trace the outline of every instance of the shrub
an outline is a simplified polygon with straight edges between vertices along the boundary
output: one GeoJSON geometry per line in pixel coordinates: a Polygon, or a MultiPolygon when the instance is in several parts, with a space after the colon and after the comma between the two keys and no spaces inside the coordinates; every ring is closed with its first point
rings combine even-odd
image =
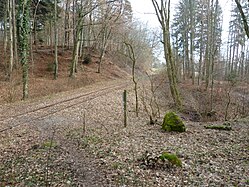
{"type": "Polygon", "coordinates": [[[92,60],[90,54],[89,54],[85,56],[83,60],[83,64],[88,64],[92,63],[92,60]]]}

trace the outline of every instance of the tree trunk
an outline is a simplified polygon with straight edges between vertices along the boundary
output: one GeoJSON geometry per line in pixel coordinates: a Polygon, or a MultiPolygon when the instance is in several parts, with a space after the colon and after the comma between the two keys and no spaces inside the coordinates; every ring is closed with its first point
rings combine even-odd
{"type": "Polygon", "coordinates": [[[7,70],[8,64],[7,54],[8,40],[8,33],[7,22],[8,12],[8,8],[6,7],[10,6],[8,4],[8,0],[5,5],[6,10],[4,16],[4,62],[5,70],[5,74],[8,75],[8,68],[7,70]]]}
{"type": "MultiPolygon", "coordinates": [[[[208,23],[207,38],[207,42],[205,54],[205,68],[206,72],[205,73],[205,89],[207,90],[209,85],[210,77],[210,54],[211,50],[210,49],[212,44],[211,43],[212,40],[211,39],[212,35],[211,37],[212,28],[211,24],[212,20],[211,21],[212,17],[211,13],[212,11],[210,9],[210,0],[208,0],[208,23]]],[[[212,1],[213,3],[213,0],[212,1]]]]}
{"type": "Polygon", "coordinates": [[[136,57],[133,47],[130,43],[125,42],[125,46],[126,45],[128,49],[129,55],[128,57],[131,59],[132,63],[132,80],[134,84],[135,100],[135,107],[136,117],[138,117],[138,88],[137,84],[138,85],[135,75],[136,58],[136,57]]]}
{"type": "Polygon", "coordinates": [[[101,71],[101,67],[102,63],[105,53],[107,45],[107,43],[110,33],[106,33],[108,32],[107,26],[105,26],[101,34],[102,34],[102,40],[100,45],[100,49],[101,53],[100,51],[99,63],[97,73],[100,73],[101,71]]]}
{"type": "Polygon", "coordinates": [[[20,61],[22,65],[23,75],[23,98],[24,100],[28,98],[28,72],[29,66],[28,59],[28,55],[29,41],[28,41],[30,29],[30,5],[30,1],[28,0],[20,0],[19,2],[18,21],[18,39],[19,49],[20,61]]]}
{"type": "Polygon", "coordinates": [[[170,39],[169,25],[170,15],[170,0],[167,2],[161,0],[160,6],[156,0],[152,0],[153,5],[155,9],[157,17],[162,27],[163,33],[164,54],[166,60],[167,70],[170,85],[170,89],[172,97],[177,108],[180,109],[182,108],[182,104],[180,99],[179,92],[177,88],[177,78],[176,74],[177,74],[174,60],[173,59],[171,46],[170,39]]]}
{"type": "Polygon", "coordinates": [[[12,2],[13,8],[13,45],[14,61],[14,66],[17,67],[18,67],[18,54],[17,39],[17,35],[16,20],[16,5],[15,0],[12,0],[13,4],[12,2]]]}
{"type": "Polygon", "coordinates": [[[64,26],[64,49],[66,46],[69,50],[70,44],[70,33],[69,28],[70,30],[69,20],[70,22],[69,17],[70,19],[69,12],[70,4],[70,0],[66,0],[65,11],[64,26]]]}
{"type": "Polygon", "coordinates": [[[12,20],[13,16],[12,18],[13,14],[12,16],[13,6],[13,2],[12,0],[8,0],[9,6],[8,5],[9,13],[9,36],[10,42],[9,40],[10,46],[10,55],[9,66],[9,70],[8,75],[10,79],[13,70],[14,58],[14,53],[13,38],[14,34],[13,36],[13,18],[12,20]]]}
{"type": "MultiPolygon", "coordinates": [[[[74,30],[74,41],[73,52],[73,56],[71,64],[70,73],[69,77],[74,77],[77,72],[77,67],[79,55],[80,41],[80,39],[82,35],[83,20],[85,15],[83,11],[83,7],[82,3],[79,12],[77,23],[76,25],[73,25],[77,28],[75,29],[74,30]]],[[[76,21],[75,18],[73,18],[74,22],[76,21]]],[[[75,4],[75,0],[73,1],[75,4]]]]}
{"type": "Polygon", "coordinates": [[[54,45],[55,49],[55,55],[54,70],[54,79],[56,80],[58,77],[58,35],[57,20],[57,0],[54,0],[54,41],[55,39],[54,43],[55,47],[54,45]]]}
{"type": "Polygon", "coordinates": [[[193,86],[195,82],[195,74],[194,59],[194,34],[195,36],[194,29],[194,12],[193,7],[194,9],[194,5],[192,1],[193,0],[189,0],[190,4],[189,2],[190,8],[190,24],[191,28],[190,37],[190,54],[191,70],[191,74],[192,82],[193,86]]]}
{"type": "MultiPolygon", "coordinates": [[[[244,26],[244,29],[246,33],[248,40],[249,38],[249,28],[246,15],[245,15],[241,5],[239,1],[240,0],[235,0],[237,7],[238,8],[242,18],[244,26]]],[[[249,4],[249,1],[248,2],[249,4]]]]}
{"type": "Polygon", "coordinates": [[[76,67],[77,69],[78,57],[79,47],[80,43],[79,40],[80,36],[80,32],[76,34],[76,38],[74,43],[73,52],[73,57],[70,70],[70,75],[68,76],[73,77],[75,77],[75,74],[77,70],[76,67]]]}
{"type": "Polygon", "coordinates": [[[203,53],[203,45],[204,47],[203,38],[203,33],[204,35],[203,30],[204,30],[203,19],[203,6],[202,6],[201,21],[201,31],[200,35],[201,33],[200,43],[199,48],[200,46],[199,60],[199,64],[198,75],[199,73],[198,78],[198,85],[200,85],[200,80],[202,77],[201,78],[202,74],[202,69],[203,53]]]}
{"type": "Polygon", "coordinates": [[[184,77],[185,77],[189,78],[190,70],[189,66],[190,62],[189,55],[189,41],[188,41],[189,39],[187,31],[188,32],[187,30],[185,33],[184,31],[184,45],[183,43],[184,47],[184,55],[185,61],[184,59],[185,63],[185,67],[184,70],[185,68],[185,73],[184,77]]]}

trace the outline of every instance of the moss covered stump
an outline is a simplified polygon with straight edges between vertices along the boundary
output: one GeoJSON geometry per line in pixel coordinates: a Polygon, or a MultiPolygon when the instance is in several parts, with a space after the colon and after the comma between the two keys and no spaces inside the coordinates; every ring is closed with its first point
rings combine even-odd
{"type": "Polygon", "coordinates": [[[183,122],[180,118],[181,117],[177,116],[174,112],[169,112],[165,114],[164,120],[162,125],[162,129],[166,131],[172,131],[181,132],[185,132],[186,130],[186,128],[183,122]]]}

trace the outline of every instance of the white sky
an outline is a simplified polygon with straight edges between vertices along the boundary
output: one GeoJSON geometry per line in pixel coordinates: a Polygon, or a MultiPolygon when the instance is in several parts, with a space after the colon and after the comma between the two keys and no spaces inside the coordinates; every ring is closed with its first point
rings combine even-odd
{"type": "MultiPolygon", "coordinates": [[[[148,26],[153,27],[151,28],[158,27],[159,27],[159,24],[157,18],[155,14],[154,8],[151,0],[130,0],[133,10],[135,17],[137,18],[141,21],[148,24],[148,26]]],[[[230,16],[231,2],[234,0],[219,0],[219,2],[223,10],[223,34],[222,38],[224,43],[226,39],[228,34],[228,32],[227,34],[229,23],[230,16]]],[[[171,20],[173,19],[174,9],[175,5],[177,4],[179,0],[171,0],[171,20]]]]}
{"type": "MultiPolygon", "coordinates": [[[[160,27],[159,23],[155,14],[155,11],[151,0],[130,0],[133,10],[134,15],[136,19],[139,19],[139,21],[143,22],[151,28],[160,27]]],[[[225,54],[226,50],[226,44],[228,40],[228,33],[230,17],[231,3],[235,0],[219,0],[219,4],[221,5],[223,13],[223,24],[222,43],[223,43],[222,48],[223,53],[225,54]]],[[[174,7],[178,4],[179,0],[171,0],[171,18],[169,19],[173,20],[174,11],[174,7]]],[[[159,57],[160,61],[164,62],[163,54],[161,54],[157,57],[159,57]]]]}

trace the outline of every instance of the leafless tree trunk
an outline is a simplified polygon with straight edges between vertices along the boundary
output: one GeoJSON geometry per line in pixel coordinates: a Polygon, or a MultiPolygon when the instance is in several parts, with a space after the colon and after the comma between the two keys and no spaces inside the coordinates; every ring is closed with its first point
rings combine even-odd
{"type": "Polygon", "coordinates": [[[192,0],[189,0],[190,10],[190,28],[191,26],[190,32],[191,30],[190,35],[190,55],[191,69],[191,73],[192,83],[194,86],[195,80],[195,74],[194,57],[194,34],[195,36],[194,29],[194,5],[192,0]]]}
{"type": "Polygon", "coordinates": [[[7,54],[8,40],[8,35],[7,22],[8,12],[8,8],[7,8],[9,5],[8,0],[5,5],[6,11],[5,9],[4,20],[4,60],[5,70],[5,74],[8,75],[8,68],[7,70],[8,64],[7,54]]]}
{"type": "Polygon", "coordinates": [[[13,17],[12,11],[13,13],[13,2],[12,0],[8,0],[8,5],[9,3],[8,7],[9,17],[9,36],[10,42],[9,40],[10,46],[10,54],[9,69],[8,76],[10,77],[12,73],[13,69],[14,59],[14,52],[13,37],[14,36],[13,33],[13,21],[12,17],[13,19],[12,15],[13,17]]]}
{"type": "Polygon", "coordinates": [[[54,70],[54,79],[56,80],[58,77],[58,35],[57,20],[57,0],[54,0],[54,38],[55,42],[54,40],[55,54],[54,70]]]}
{"type": "Polygon", "coordinates": [[[138,92],[137,83],[138,85],[135,75],[135,69],[136,61],[136,57],[133,47],[130,43],[125,42],[126,47],[127,46],[129,56],[128,54],[128,56],[132,62],[132,79],[134,84],[135,100],[136,104],[135,105],[135,109],[136,115],[138,118],[138,92]]]}
{"type": "MultiPolygon", "coordinates": [[[[245,31],[248,38],[249,40],[249,28],[246,15],[245,14],[239,1],[240,0],[235,0],[235,2],[237,6],[238,10],[239,9],[243,22],[245,31]]],[[[249,4],[249,1],[248,2],[249,4]]]]}
{"type": "Polygon", "coordinates": [[[158,4],[157,0],[152,0],[153,5],[155,9],[157,17],[159,21],[162,28],[163,34],[163,35],[164,55],[166,60],[168,77],[169,79],[171,94],[175,104],[179,110],[180,108],[181,110],[182,105],[177,87],[177,78],[176,73],[177,75],[175,64],[173,57],[170,40],[169,24],[170,16],[170,0],[160,0],[158,4]]]}
{"type": "Polygon", "coordinates": [[[204,44],[203,42],[203,38],[204,32],[203,34],[204,30],[203,19],[203,5],[202,5],[201,20],[201,31],[200,36],[201,34],[200,39],[200,44],[199,49],[200,47],[199,58],[199,62],[198,75],[199,73],[198,78],[198,85],[200,85],[200,79],[202,79],[202,71],[203,55],[203,48],[204,44]]]}
{"type": "Polygon", "coordinates": [[[13,23],[13,45],[14,61],[14,66],[17,67],[19,63],[18,62],[18,54],[17,39],[17,35],[16,20],[16,4],[15,0],[12,0],[12,2],[13,10],[12,8],[13,13],[12,11],[13,19],[12,17],[13,23]]]}
{"type": "Polygon", "coordinates": [[[70,46],[70,29],[69,31],[70,27],[70,16],[69,12],[70,4],[70,0],[66,0],[65,9],[64,25],[64,49],[66,46],[69,50],[70,46]]]}

